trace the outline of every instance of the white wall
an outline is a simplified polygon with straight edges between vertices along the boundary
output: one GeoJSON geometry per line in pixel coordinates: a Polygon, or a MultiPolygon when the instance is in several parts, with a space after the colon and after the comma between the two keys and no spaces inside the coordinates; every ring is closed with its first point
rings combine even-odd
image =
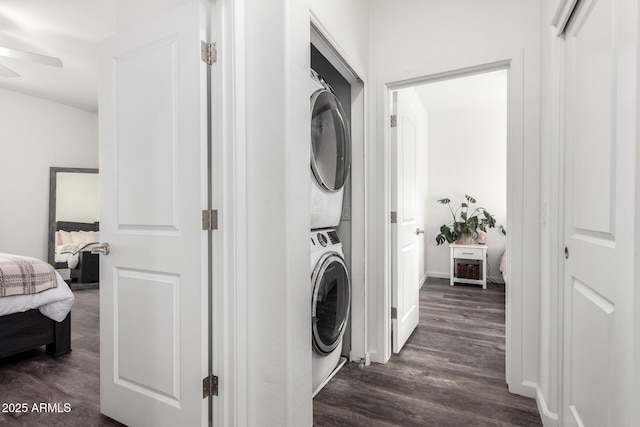
{"type": "Polygon", "coordinates": [[[117,2],[116,13],[116,26],[118,32],[131,28],[137,24],[146,21],[151,18],[168,12],[181,6],[191,2],[193,0],[138,0],[134,1],[126,0],[114,0],[117,2]]]}
{"type": "Polygon", "coordinates": [[[310,11],[318,20],[330,35],[332,40],[346,57],[350,65],[359,73],[361,78],[365,78],[369,64],[369,4],[369,0],[309,0],[310,11]]]}
{"type": "MultiPolygon", "coordinates": [[[[535,394],[533,387],[538,379],[539,353],[539,258],[538,242],[539,206],[538,200],[539,184],[538,160],[539,156],[539,86],[540,60],[539,56],[540,4],[537,0],[488,0],[480,3],[470,0],[461,0],[444,2],[437,0],[400,0],[396,1],[372,0],[370,23],[370,81],[377,83],[376,95],[370,98],[373,137],[370,143],[378,148],[368,155],[368,165],[373,174],[380,173],[384,165],[384,120],[380,113],[385,108],[381,103],[382,84],[390,79],[415,74],[420,70],[446,70],[448,65],[499,54],[515,56],[521,55],[523,71],[519,78],[523,78],[522,115],[513,118],[522,124],[523,154],[522,173],[524,177],[523,206],[523,234],[519,237],[524,243],[522,258],[522,274],[516,296],[522,303],[522,312],[515,313],[521,321],[512,335],[517,339],[518,358],[512,361],[517,373],[509,386],[520,393],[535,394]]],[[[376,193],[383,184],[373,176],[371,181],[379,183],[366,195],[375,210],[368,219],[370,224],[381,224],[371,232],[377,236],[384,235],[386,213],[384,203],[376,193]]],[[[385,274],[384,265],[372,265],[369,277],[370,303],[374,304],[383,297],[385,274]]],[[[372,244],[377,250],[376,259],[384,259],[386,250],[372,237],[372,244]]],[[[371,340],[371,351],[375,353],[385,345],[371,340]]],[[[382,327],[380,323],[371,322],[368,330],[375,331],[382,327]]]]}
{"type": "Polygon", "coordinates": [[[309,138],[308,96],[307,92],[310,48],[308,9],[306,2],[246,0],[244,10],[246,94],[246,187],[248,366],[248,425],[283,426],[312,425],[311,388],[310,306],[309,263],[308,253],[309,209],[309,145],[299,143],[309,138]]]}
{"type": "MultiPolygon", "coordinates": [[[[440,199],[449,197],[452,201],[450,206],[455,211],[465,199],[465,194],[469,194],[477,200],[475,207],[483,207],[495,217],[496,221],[508,230],[506,219],[506,189],[506,105],[488,107],[440,111],[429,114],[429,134],[428,193],[427,208],[429,212],[429,222],[426,229],[428,274],[434,277],[449,277],[449,251],[447,243],[437,247],[435,239],[441,225],[449,223],[452,219],[449,207],[436,203],[440,199]]],[[[489,260],[489,272],[494,279],[502,281],[499,271],[499,258],[506,246],[506,237],[497,229],[488,229],[487,240],[489,260]]]]}
{"type": "Polygon", "coordinates": [[[98,139],[97,114],[34,97],[0,89],[0,234],[0,251],[30,256],[47,260],[49,196],[49,169],[51,167],[98,168],[98,139]]]}

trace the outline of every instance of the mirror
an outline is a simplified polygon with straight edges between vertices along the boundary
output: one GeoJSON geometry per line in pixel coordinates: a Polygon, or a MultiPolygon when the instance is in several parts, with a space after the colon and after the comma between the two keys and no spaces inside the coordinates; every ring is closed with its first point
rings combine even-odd
{"type": "Polygon", "coordinates": [[[49,264],[56,266],[56,242],[56,231],[58,230],[91,232],[99,230],[99,192],[98,169],[82,168],[73,168],[51,167],[50,172],[48,259],[49,264]]]}

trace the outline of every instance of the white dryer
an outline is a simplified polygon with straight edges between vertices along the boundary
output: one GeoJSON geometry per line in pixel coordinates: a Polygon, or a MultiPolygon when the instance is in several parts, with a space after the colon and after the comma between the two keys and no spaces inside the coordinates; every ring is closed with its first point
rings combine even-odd
{"type": "Polygon", "coordinates": [[[348,123],[341,104],[331,88],[315,71],[311,70],[311,196],[311,229],[334,227],[338,226],[341,217],[344,187],[349,174],[351,157],[351,143],[348,123]]]}
{"type": "Polygon", "coordinates": [[[330,229],[311,232],[311,279],[312,345],[313,349],[312,372],[313,395],[315,396],[347,359],[341,359],[342,342],[349,314],[351,294],[349,275],[344,259],[341,243],[335,230],[330,229]]]}

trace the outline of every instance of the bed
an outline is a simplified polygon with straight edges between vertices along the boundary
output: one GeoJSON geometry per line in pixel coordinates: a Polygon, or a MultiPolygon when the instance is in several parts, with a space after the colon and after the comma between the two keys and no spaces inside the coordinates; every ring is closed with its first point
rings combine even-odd
{"type": "Polygon", "coordinates": [[[98,254],[92,254],[91,249],[99,243],[99,222],[89,223],[62,221],[55,222],[55,269],[69,270],[69,277],[64,278],[79,283],[95,283],[99,281],[99,261],[98,254]]]}
{"type": "MultiPolygon", "coordinates": [[[[71,310],[75,298],[65,281],[49,264],[30,258],[7,254],[0,254],[0,273],[2,277],[0,284],[0,359],[5,357],[42,346],[46,346],[46,353],[56,357],[71,352],[70,326],[71,310]],[[14,260],[20,258],[36,261],[47,266],[51,272],[50,282],[52,287],[42,290],[33,283],[38,283],[34,278],[33,269],[24,267],[21,263],[22,278],[28,278],[20,284],[15,280],[10,284],[8,277],[17,277],[6,272],[6,260],[14,260]],[[15,291],[22,285],[23,292],[15,291]],[[12,285],[14,289],[7,291],[12,285]]],[[[40,276],[38,272],[38,281],[40,276]]]]}

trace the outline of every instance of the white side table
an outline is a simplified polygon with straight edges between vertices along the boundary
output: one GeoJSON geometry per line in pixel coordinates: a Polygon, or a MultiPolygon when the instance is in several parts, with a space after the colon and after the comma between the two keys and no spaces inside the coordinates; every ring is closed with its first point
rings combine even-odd
{"type": "Polygon", "coordinates": [[[474,284],[481,285],[486,289],[486,266],[487,246],[478,244],[464,245],[452,243],[450,246],[450,285],[454,287],[454,283],[474,284]],[[474,265],[479,265],[479,271],[476,271],[474,265]],[[467,263],[464,261],[471,261],[473,262],[467,263]]]}

